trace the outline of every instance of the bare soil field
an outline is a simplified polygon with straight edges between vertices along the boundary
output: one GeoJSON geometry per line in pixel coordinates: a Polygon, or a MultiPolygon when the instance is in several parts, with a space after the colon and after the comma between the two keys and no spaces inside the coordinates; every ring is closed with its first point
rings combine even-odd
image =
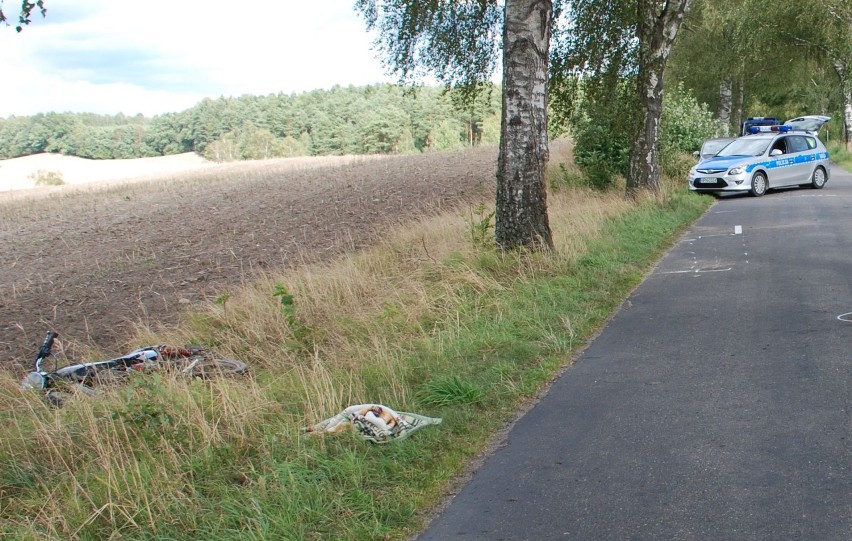
{"type": "MultiPolygon", "coordinates": [[[[463,152],[375,158],[352,157],[276,160],[222,165],[208,164],[188,155],[167,165],[128,159],[124,164],[99,165],[110,173],[81,172],[79,162],[63,167],[57,157],[41,156],[52,163],[30,163],[26,167],[63,172],[67,186],[35,188],[21,180],[21,172],[4,186],[0,175],[0,367],[17,370],[30,363],[47,330],[54,330],[70,341],[116,354],[128,346],[133,323],[152,325],[174,323],[183,309],[230,291],[257,272],[331,258],[375,242],[386,228],[421,216],[493,200],[497,149],[492,147],[463,152]]],[[[20,164],[0,160],[0,171],[11,171],[20,164]]]]}

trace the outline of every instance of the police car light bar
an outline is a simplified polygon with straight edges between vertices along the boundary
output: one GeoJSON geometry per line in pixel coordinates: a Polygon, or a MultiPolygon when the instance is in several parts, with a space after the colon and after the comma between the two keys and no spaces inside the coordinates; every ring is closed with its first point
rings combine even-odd
{"type": "Polygon", "coordinates": [[[779,132],[784,133],[792,130],[792,126],[786,125],[775,125],[771,126],[751,126],[749,130],[751,134],[762,132],[779,132]]]}

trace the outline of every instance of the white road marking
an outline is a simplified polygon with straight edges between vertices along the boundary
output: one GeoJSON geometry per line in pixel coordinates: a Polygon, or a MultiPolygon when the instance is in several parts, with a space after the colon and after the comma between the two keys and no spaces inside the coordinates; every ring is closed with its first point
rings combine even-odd
{"type": "Polygon", "coordinates": [[[723,234],[705,235],[701,235],[699,236],[695,239],[690,239],[693,240],[698,240],[707,238],[720,237],[730,236],[734,236],[734,234],[727,233],[729,234],[723,234]]]}
{"type": "MultiPolygon", "coordinates": [[[[696,268],[697,260],[695,251],[690,251],[686,253],[691,255],[693,260],[693,264],[691,268],[687,269],[664,271],[658,271],[658,274],[697,274],[719,272],[730,272],[734,267],[722,268],[696,268]]],[[[702,239],[706,239],[716,237],[725,237],[738,235],[742,235],[742,226],[737,224],[734,228],[734,233],[728,233],[705,235],[699,235],[695,237],[682,239],[681,242],[686,242],[691,243],[702,239]]],[[[745,260],[747,265],[749,260],[745,260]]],[[[743,254],[747,257],[748,253],[743,254]]]]}
{"type": "Polygon", "coordinates": [[[731,271],[733,267],[722,269],[696,269],[669,271],[664,271],[659,274],[679,274],[694,273],[696,274],[701,273],[720,272],[724,272],[731,271]]]}
{"type": "Polygon", "coordinates": [[[848,322],[852,323],[852,312],[843,314],[837,316],[837,319],[841,321],[848,322]]]}

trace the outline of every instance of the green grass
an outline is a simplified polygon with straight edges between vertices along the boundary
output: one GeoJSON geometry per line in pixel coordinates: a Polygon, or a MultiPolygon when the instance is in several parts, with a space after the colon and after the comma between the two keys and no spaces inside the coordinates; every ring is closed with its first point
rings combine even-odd
{"type": "Polygon", "coordinates": [[[162,341],[184,336],[201,339],[249,362],[255,371],[250,379],[204,382],[142,377],[101,397],[74,401],[60,410],[49,409],[37,397],[21,392],[12,377],[0,377],[0,539],[167,539],[244,540],[405,539],[418,530],[467,463],[484,450],[492,435],[571,360],[573,354],[596,332],[682,230],[706,210],[713,198],[691,195],[679,187],[663,197],[628,205],[619,197],[582,192],[566,202],[554,201],[552,223],[559,244],[576,246],[547,254],[500,254],[482,246],[481,238],[471,239],[463,218],[451,229],[446,246],[439,250],[436,232],[428,241],[419,225],[413,233],[430,251],[417,252],[420,243],[403,241],[341,263],[341,268],[312,269],[303,274],[274,276],[210,306],[208,312],[194,315],[162,341]],[[307,436],[301,428],[359,402],[381,402],[400,410],[444,418],[442,425],[425,427],[407,440],[386,445],[369,445],[347,434],[325,437],[307,436]],[[582,215],[574,222],[564,221],[597,196],[602,201],[588,212],[600,216],[594,228],[578,230],[592,219],[582,215]]]}
{"type": "Polygon", "coordinates": [[[838,164],[846,170],[852,172],[852,152],[848,151],[840,144],[827,145],[832,162],[838,164]]]}

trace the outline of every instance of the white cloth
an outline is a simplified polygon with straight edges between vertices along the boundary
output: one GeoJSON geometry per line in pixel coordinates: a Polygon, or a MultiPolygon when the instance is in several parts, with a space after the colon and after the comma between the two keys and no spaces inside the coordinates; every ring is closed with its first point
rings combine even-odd
{"type": "Polygon", "coordinates": [[[315,434],[332,434],[348,429],[352,429],[362,438],[375,443],[384,443],[405,439],[415,431],[425,426],[442,423],[442,418],[433,418],[406,412],[397,412],[391,408],[380,404],[359,404],[348,407],[333,417],[324,420],[307,428],[307,432],[315,434]]]}

